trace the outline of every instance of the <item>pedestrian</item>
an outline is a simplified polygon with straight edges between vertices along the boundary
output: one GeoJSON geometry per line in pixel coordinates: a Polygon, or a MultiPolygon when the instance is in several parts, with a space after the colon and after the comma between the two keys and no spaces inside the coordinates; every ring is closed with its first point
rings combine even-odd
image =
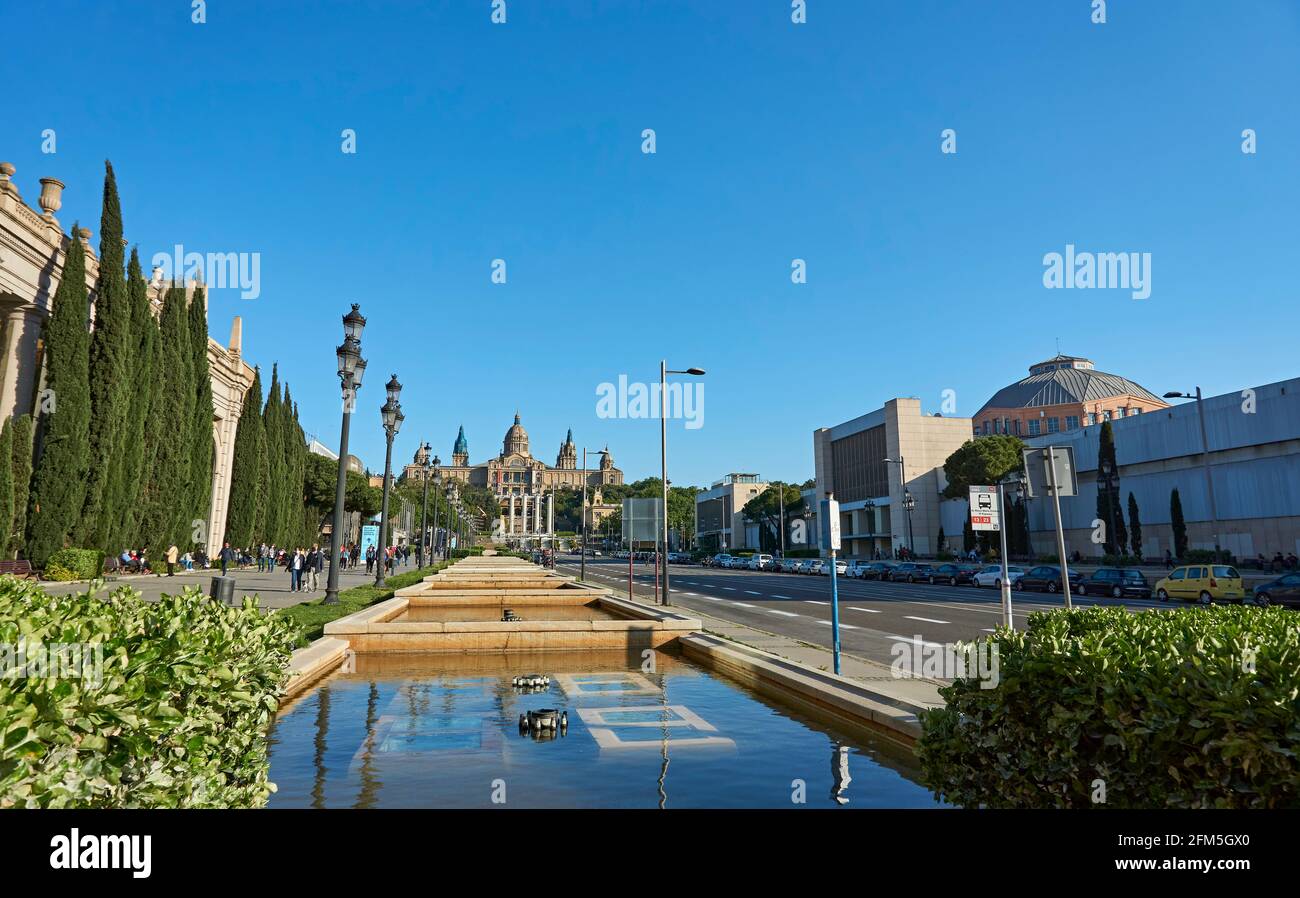
{"type": "Polygon", "coordinates": [[[1169,549],[1166,549],[1165,554],[1165,567],[1167,571],[1173,568],[1173,557],[1169,549]]]}
{"type": "Polygon", "coordinates": [[[359,545],[353,543],[350,553],[350,568],[356,568],[360,562],[361,554],[361,550],[359,545]]]}
{"type": "Polygon", "coordinates": [[[301,591],[302,583],[302,576],[305,559],[304,553],[301,547],[295,549],[290,558],[288,564],[291,576],[291,591],[301,591]]]}
{"type": "Polygon", "coordinates": [[[174,568],[177,562],[179,553],[178,547],[173,543],[167,550],[165,556],[168,577],[174,576],[174,568]]]}
{"type": "Polygon", "coordinates": [[[221,567],[221,576],[226,576],[228,565],[235,559],[235,555],[234,551],[231,547],[229,541],[225,541],[219,554],[219,558],[221,567]]]}
{"type": "Polygon", "coordinates": [[[366,562],[366,568],[367,574],[373,573],[373,567],[375,555],[375,549],[373,545],[367,547],[365,556],[366,562]]]}
{"type": "Polygon", "coordinates": [[[310,591],[314,592],[319,589],[319,577],[324,567],[324,554],[318,544],[313,544],[312,550],[308,557],[309,561],[308,569],[310,586],[310,591]]]}

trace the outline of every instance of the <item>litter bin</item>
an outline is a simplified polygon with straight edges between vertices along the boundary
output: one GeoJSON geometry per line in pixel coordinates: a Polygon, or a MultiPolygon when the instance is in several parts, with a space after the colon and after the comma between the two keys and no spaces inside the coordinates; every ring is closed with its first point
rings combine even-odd
{"type": "Polygon", "coordinates": [[[228,605],[233,606],[235,594],[235,578],[227,576],[215,576],[211,578],[210,598],[223,602],[228,605]]]}

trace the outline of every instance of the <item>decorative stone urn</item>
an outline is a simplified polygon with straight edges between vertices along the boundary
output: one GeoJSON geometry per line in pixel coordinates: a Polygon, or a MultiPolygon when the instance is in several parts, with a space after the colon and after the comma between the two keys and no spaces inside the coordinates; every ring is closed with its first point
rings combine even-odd
{"type": "Polygon", "coordinates": [[[12,176],[16,173],[16,168],[12,163],[6,162],[0,162],[0,191],[7,192],[17,196],[18,192],[16,186],[12,181],[12,176]]]}
{"type": "Polygon", "coordinates": [[[42,187],[38,202],[46,217],[51,219],[61,207],[61,196],[65,185],[60,181],[53,178],[41,178],[40,182],[42,187]]]}

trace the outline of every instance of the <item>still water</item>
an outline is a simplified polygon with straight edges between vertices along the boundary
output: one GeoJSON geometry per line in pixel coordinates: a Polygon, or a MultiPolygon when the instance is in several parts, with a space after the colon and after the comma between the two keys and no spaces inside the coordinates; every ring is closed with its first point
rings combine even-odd
{"type": "Polygon", "coordinates": [[[571,808],[829,808],[935,807],[939,803],[915,781],[915,762],[909,751],[866,734],[809,719],[662,650],[646,661],[621,652],[476,655],[360,655],[353,673],[337,673],[283,709],[272,731],[271,779],[279,786],[270,807],[571,808]],[[519,714],[551,707],[567,714],[566,732],[520,732],[519,714]],[[531,691],[511,686],[513,676],[536,673],[550,677],[550,687],[531,691]]]}

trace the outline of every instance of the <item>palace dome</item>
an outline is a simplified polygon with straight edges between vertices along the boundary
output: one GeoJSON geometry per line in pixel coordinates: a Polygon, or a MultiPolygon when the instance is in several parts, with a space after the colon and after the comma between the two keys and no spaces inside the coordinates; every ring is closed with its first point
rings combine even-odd
{"type": "Polygon", "coordinates": [[[506,433],[503,442],[503,450],[505,455],[516,454],[529,456],[529,440],[527,432],[520,423],[520,415],[516,413],[513,424],[506,433]]]}

